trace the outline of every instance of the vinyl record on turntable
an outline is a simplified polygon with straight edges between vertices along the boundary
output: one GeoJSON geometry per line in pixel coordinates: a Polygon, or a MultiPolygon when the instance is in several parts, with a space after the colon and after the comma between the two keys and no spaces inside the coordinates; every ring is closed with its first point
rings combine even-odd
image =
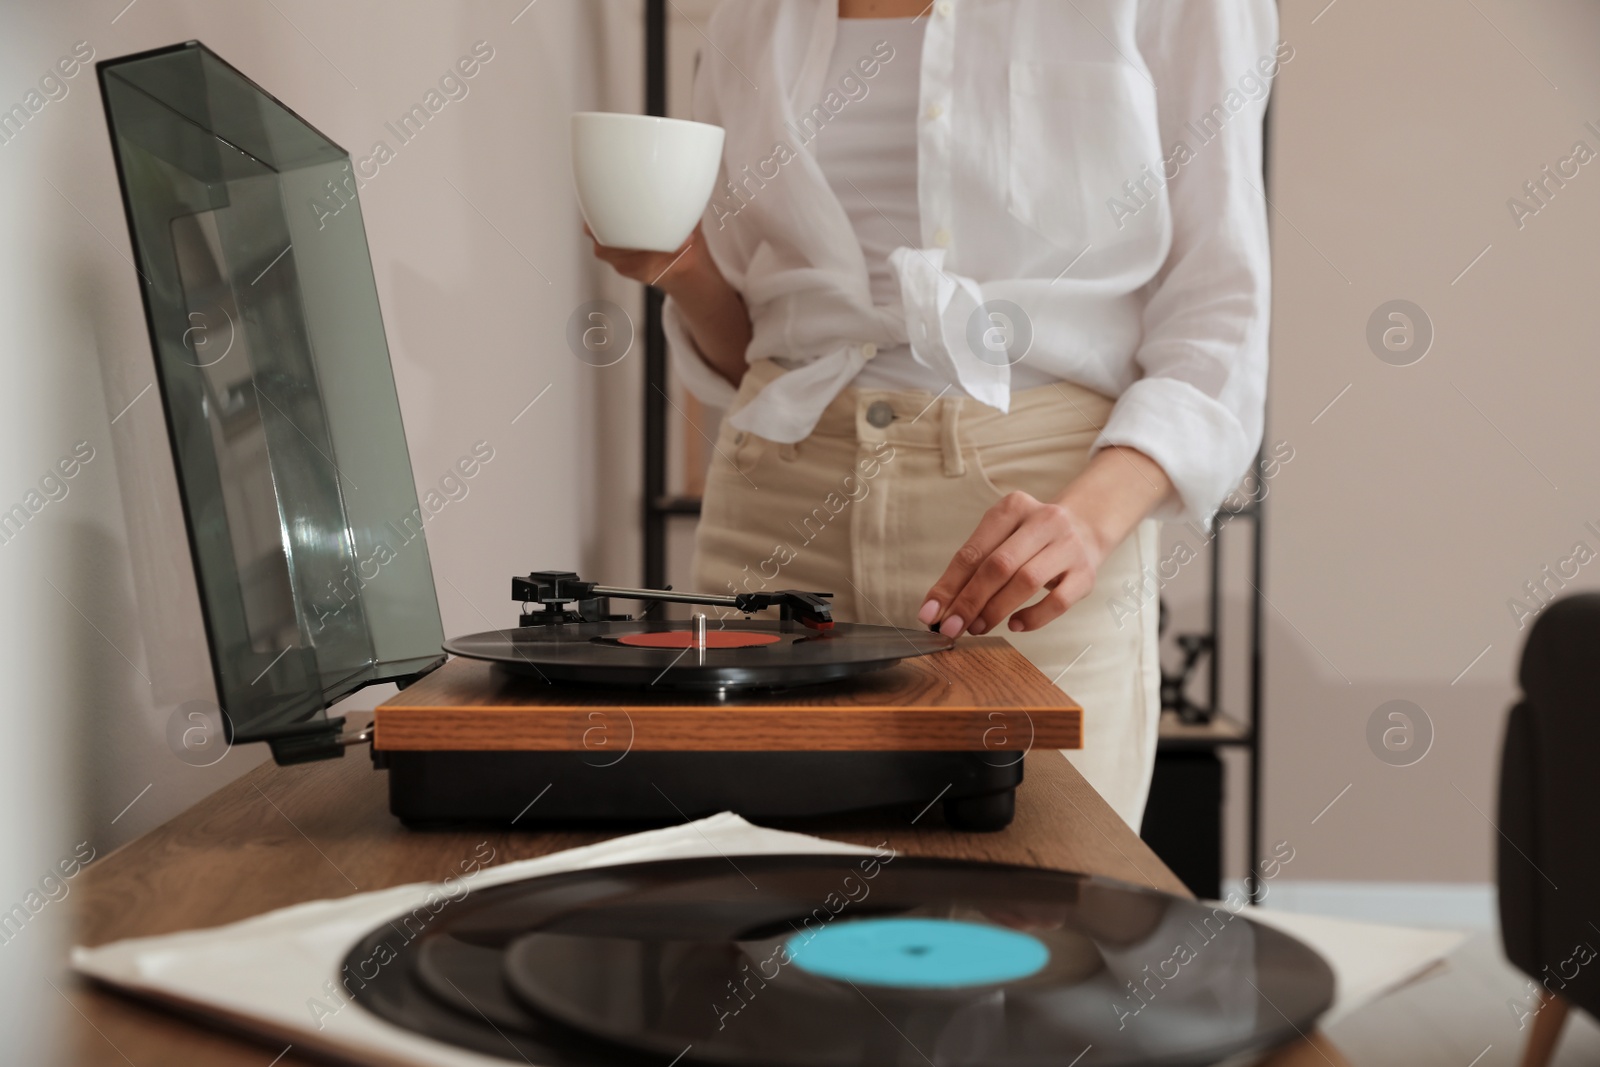
{"type": "Polygon", "coordinates": [[[508,669],[558,682],[625,687],[648,686],[700,690],[779,688],[841,680],[888,667],[902,659],[950,649],[952,640],[934,632],[841,622],[821,631],[792,621],[743,620],[713,623],[704,633],[705,647],[699,648],[693,623],[630,620],[533,626],[470,635],[447,640],[443,646],[450,654],[494,662],[508,669]]]}
{"type": "Polygon", "coordinates": [[[348,971],[365,963],[356,1001],[397,1025],[504,1059],[561,1065],[638,1064],[779,1065],[783,1067],[1017,1067],[1043,1065],[1205,1064],[1276,1046],[1311,1028],[1333,999],[1333,976],[1325,961],[1297,940],[1224,909],[1074,873],[892,856],[799,855],[665,861],[573,872],[493,887],[451,904],[416,930],[401,918],[376,930],[350,953],[348,971]]]}

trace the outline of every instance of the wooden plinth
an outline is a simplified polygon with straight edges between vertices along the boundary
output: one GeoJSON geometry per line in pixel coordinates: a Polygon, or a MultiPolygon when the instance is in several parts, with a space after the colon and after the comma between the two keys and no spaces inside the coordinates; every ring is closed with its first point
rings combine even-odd
{"type": "Polygon", "coordinates": [[[633,751],[1016,751],[1081,748],[1081,708],[1002,638],[966,639],[950,651],[915,658],[848,682],[714,700],[668,689],[623,691],[548,685],[537,678],[503,671],[485,662],[456,658],[376,709],[373,748],[382,751],[579,751],[591,747],[595,738],[631,737],[633,751]]]}

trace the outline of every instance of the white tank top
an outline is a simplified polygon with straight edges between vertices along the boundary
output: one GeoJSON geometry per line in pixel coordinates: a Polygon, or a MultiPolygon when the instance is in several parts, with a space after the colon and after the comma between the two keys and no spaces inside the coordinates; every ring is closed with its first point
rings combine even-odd
{"type": "MultiPolygon", "coordinates": [[[[899,281],[887,259],[896,248],[922,246],[918,183],[918,136],[921,58],[926,21],[920,18],[872,19],[841,19],[824,88],[839,95],[845,104],[818,133],[814,146],[819,165],[852,224],[864,253],[873,303],[903,315],[899,281]],[[877,74],[864,77],[860,64],[884,53],[883,42],[893,48],[892,59],[877,63],[877,74]]],[[[952,384],[914,360],[909,344],[882,351],[865,366],[852,384],[855,388],[922,391],[938,394],[952,384]]],[[[1030,375],[1015,366],[1013,387],[1023,388],[1055,379],[1048,375],[1030,375]]]]}

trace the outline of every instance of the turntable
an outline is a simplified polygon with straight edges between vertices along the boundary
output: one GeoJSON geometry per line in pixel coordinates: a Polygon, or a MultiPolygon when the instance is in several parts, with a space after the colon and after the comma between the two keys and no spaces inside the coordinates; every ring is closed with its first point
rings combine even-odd
{"type": "Polygon", "coordinates": [[[566,822],[682,820],[727,809],[765,819],[898,806],[915,819],[939,802],[951,823],[976,830],[1007,825],[1027,749],[1078,747],[1081,710],[999,638],[951,642],[936,634],[834,621],[826,592],[773,590],[722,596],[604,586],[560,570],[514,579],[522,626],[444,641],[425,527],[437,507],[416,492],[349,155],[197,41],[98,65],[177,475],[227,741],[267,743],[279,764],[334,758],[370,739],[375,766],[387,771],[392,812],[411,825],[478,819],[523,827],[566,822]],[[404,691],[377,709],[371,730],[351,735],[327,709],[361,687],[396,682],[404,691]],[[705,608],[697,620],[670,622],[650,617],[662,601],[705,608]],[[613,599],[644,602],[640,619],[612,613],[613,599]]]}
{"type": "Polygon", "coordinates": [[[731,808],[753,818],[795,817],[912,804],[912,817],[939,801],[949,822],[973,830],[996,830],[1010,822],[1024,754],[1031,747],[1077,747],[1080,711],[1012,648],[1000,640],[954,642],[935,633],[834,622],[826,595],[791,591],[720,596],[599,586],[568,572],[544,572],[513,580],[513,596],[525,604],[520,628],[451,639],[443,647],[458,657],[376,710],[372,742],[375,762],[389,771],[392,811],[409,822],[472,819],[525,822],[653,819],[675,821],[731,808]],[[779,619],[658,622],[611,614],[609,600],[620,597],[683,602],[739,613],[777,607],[779,619]]]}

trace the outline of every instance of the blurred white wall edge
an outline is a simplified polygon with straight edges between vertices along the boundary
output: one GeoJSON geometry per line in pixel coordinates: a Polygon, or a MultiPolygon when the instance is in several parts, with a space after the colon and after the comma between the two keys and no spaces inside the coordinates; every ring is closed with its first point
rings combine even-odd
{"type": "MultiPolygon", "coordinates": [[[[93,531],[73,531],[63,522],[51,536],[21,537],[0,547],[0,673],[8,696],[0,710],[0,885],[0,908],[9,912],[63,850],[69,851],[73,819],[65,724],[73,717],[71,688],[61,683],[73,675],[71,610],[46,582],[60,579],[77,557],[73,538],[93,531]]],[[[85,431],[85,423],[105,424],[73,390],[74,373],[57,355],[72,348],[79,318],[65,296],[68,261],[52,249],[52,227],[60,219],[41,196],[42,145],[31,145],[32,157],[25,159],[15,143],[0,148],[0,282],[0,322],[7,323],[4,388],[0,388],[0,485],[7,501],[36,482],[59,444],[85,431]],[[24,203],[42,205],[46,210],[17,210],[24,203]]],[[[11,932],[0,946],[0,1031],[15,1062],[52,1062],[53,1019],[68,1009],[43,978],[56,976],[65,929],[56,912],[44,910],[37,921],[11,932]]],[[[19,70],[52,60],[48,36],[10,19],[0,38],[0,69],[19,70]]]]}
{"type": "MultiPolygon", "coordinates": [[[[0,671],[6,680],[7,699],[0,713],[0,812],[0,890],[6,911],[22,900],[24,890],[50,865],[52,853],[66,847],[71,818],[61,722],[71,715],[67,693],[58,683],[68,672],[66,605],[50,604],[42,575],[65,567],[71,555],[66,542],[38,546],[27,559],[20,548],[0,555],[0,602],[7,607],[0,625],[0,671]]],[[[7,361],[7,384],[0,399],[0,483],[23,484],[36,475],[29,466],[41,439],[53,440],[71,432],[60,365],[24,354],[40,350],[13,326],[7,361]]],[[[0,947],[0,1031],[22,1062],[49,1062],[38,1020],[51,1018],[65,1007],[41,978],[57,955],[60,926],[22,930],[0,947]]],[[[10,211],[0,215],[0,319],[13,324],[38,319],[22,311],[38,303],[43,287],[25,252],[38,247],[36,220],[10,211]]],[[[0,172],[0,199],[14,204],[18,185],[11,171],[0,172]]],[[[0,44],[0,62],[8,66],[19,42],[12,37],[0,44]]]]}
{"type": "MultiPolygon", "coordinates": [[[[212,6],[196,0],[78,5],[16,0],[0,19],[0,111],[22,101],[82,41],[98,60],[198,37],[359,158],[477,42],[488,42],[497,57],[360,192],[418,488],[429,489],[482,439],[497,457],[427,530],[447,634],[514,624],[505,581],[514,572],[559,565],[635,579],[640,358],[606,370],[585,365],[568,350],[565,327],[574,310],[603,292],[571,195],[566,123],[572,109],[638,110],[638,38],[609,54],[598,41],[637,22],[637,1],[322,5],[309,0],[212,6]]],[[[0,1027],[8,1063],[52,1064],[51,1039],[98,1040],[58,994],[73,902],[71,880],[42,881],[90,850],[98,857],[166,820],[264,759],[264,752],[236,750],[214,768],[195,769],[174,756],[167,723],[184,702],[214,695],[143,314],[92,63],[79,71],[0,146],[0,323],[4,324],[5,377],[0,388],[0,510],[45,501],[0,548],[0,663],[7,699],[0,709],[0,1027]],[[77,449],[93,457],[60,485],[40,482],[77,449]],[[3,917],[29,900],[46,902],[12,933],[3,917]]],[[[637,308],[638,287],[623,287],[610,298],[637,308]]]]}

